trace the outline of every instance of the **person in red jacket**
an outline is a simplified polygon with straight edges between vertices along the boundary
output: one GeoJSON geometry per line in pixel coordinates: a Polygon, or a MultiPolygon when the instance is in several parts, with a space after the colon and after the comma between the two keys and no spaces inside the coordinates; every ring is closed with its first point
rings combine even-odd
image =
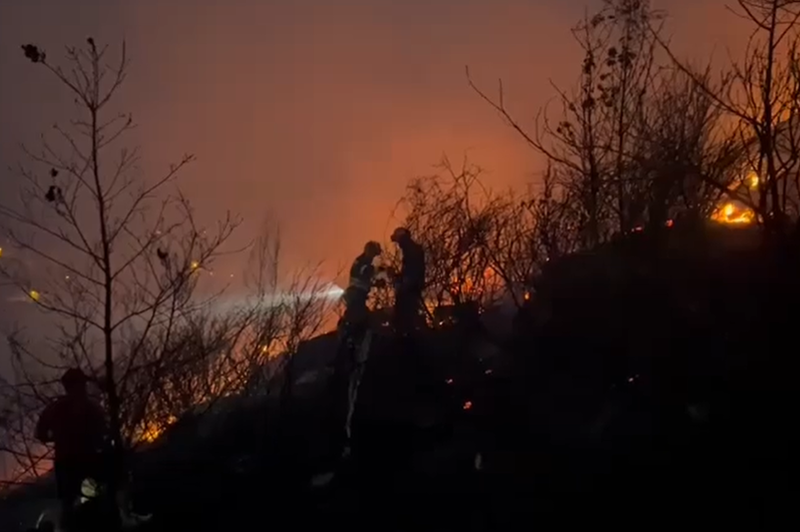
{"type": "Polygon", "coordinates": [[[97,479],[102,473],[102,454],[106,428],[105,417],[101,406],[89,397],[87,391],[88,377],[79,369],[74,368],[66,371],[60,380],[66,393],[48,405],[41,414],[36,427],[36,436],[41,442],[54,445],[54,468],[58,493],[61,504],[61,527],[69,530],[70,518],[81,493],[81,485],[84,479],[91,478],[97,479]]]}

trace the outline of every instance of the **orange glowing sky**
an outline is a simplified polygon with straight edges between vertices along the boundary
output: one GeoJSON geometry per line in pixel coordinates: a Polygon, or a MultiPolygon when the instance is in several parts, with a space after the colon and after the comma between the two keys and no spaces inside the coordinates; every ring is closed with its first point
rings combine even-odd
{"type": "MultiPolygon", "coordinates": [[[[549,81],[568,87],[575,78],[581,55],[569,32],[588,4],[576,0],[151,0],[0,0],[0,197],[7,197],[15,188],[14,177],[4,169],[20,160],[19,141],[32,142],[55,121],[67,118],[71,100],[23,58],[19,45],[33,41],[55,57],[65,44],[82,44],[89,34],[101,42],[116,44],[124,37],[134,63],[118,109],[133,112],[139,126],[131,143],[141,145],[145,172],[161,171],[187,151],[199,159],[183,176],[182,186],[208,224],[230,209],[245,217],[237,243],[249,242],[267,215],[282,222],[286,264],[290,267],[325,259],[328,273],[340,271],[368,239],[383,239],[392,228],[389,216],[409,178],[429,173],[445,152],[458,161],[467,150],[472,161],[487,169],[486,183],[497,189],[531,182],[543,163],[467,86],[463,68],[468,63],[476,81],[491,90],[501,76],[506,86],[506,101],[523,123],[531,124],[535,112],[555,94],[549,81]]],[[[713,51],[724,58],[726,47],[742,46],[741,22],[724,10],[723,0],[676,0],[666,5],[673,17],[670,27],[677,52],[707,59],[713,51]]],[[[41,326],[29,307],[7,302],[8,292],[0,288],[0,333],[17,320],[41,326]]],[[[231,257],[216,268],[240,273],[244,257],[231,257]]],[[[6,343],[0,341],[0,374],[6,373],[9,359],[6,343]]]]}
{"type": "MultiPolygon", "coordinates": [[[[469,64],[475,79],[490,91],[501,76],[506,86],[506,101],[523,123],[531,124],[534,115],[554,94],[550,81],[568,87],[575,78],[581,57],[568,30],[595,0],[187,0],[0,0],[0,198],[15,190],[14,177],[4,169],[20,160],[18,141],[32,142],[55,121],[67,118],[71,100],[23,58],[19,45],[33,41],[55,57],[65,44],[82,44],[89,34],[101,42],[116,44],[124,37],[134,63],[118,109],[132,111],[140,126],[131,142],[142,146],[145,172],[161,171],[187,151],[199,159],[183,176],[182,185],[204,220],[210,223],[230,208],[248,221],[239,234],[239,244],[250,240],[267,214],[281,221],[288,266],[326,259],[328,272],[336,272],[357,254],[366,239],[383,239],[391,228],[389,216],[408,179],[429,172],[445,151],[456,161],[468,150],[472,161],[488,169],[486,183],[495,188],[525,185],[542,169],[542,163],[465,84],[464,65],[469,64]]],[[[673,15],[670,27],[676,51],[699,58],[725,57],[725,47],[742,48],[741,22],[724,10],[724,0],[655,1],[673,15]]],[[[15,320],[27,320],[29,312],[8,302],[0,289],[0,330],[15,320]]],[[[233,257],[217,269],[240,272],[243,259],[233,257]]],[[[4,373],[8,359],[6,344],[0,341],[0,374],[4,373]]]]}
{"type": "MultiPolygon", "coordinates": [[[[81,44],[88,34],[112,45],[125,36],[134,64],[119,107],[132,110],[140,126],[133,141],[142,145],[146,172],[153,172],[188,150],[200,160],[184,174],[182,183],[202,215],[210,220],[230,209],[243,215],[248,223],[238,235],[245,242],[268,213],[282,222],[288,262],[326,260],[333,268],[349,260],[368,238],[383,238],[390,227],[389,215],[408,178],[429,172],[444,151],[457,160],[468,150],[472,160],[491,171],[486,182],[497,188],[526,183],[542,163],[465,85],[464,64],[469,64],[475,78],[491,89],[499,76],[504,77],[508,102],[524,120],[553,95],[549,79],[566,86],[574,77],[579,51],[570,38],[569,27],[582,15],[585,4],[560,0],[439,0],[398,2],[387,0],[221,0],[213,1],[143,0],[137,1],[85,0],[80,3],[57,0],[5,0],[0,5],[0,161],[3,167],[19,158],[15,142],[32,139],[69,108],[41,73],[25,63],[18,45],[34,41],[55,55],[64,43],[81,44]]],[[[674,19],[671,26],[679,50],[708,54],[731,43],[733,19],[718,0],[679,0],[668,7],[674,19]]],[[[14,185],[4,177],[0,193],[14,185]]]]}

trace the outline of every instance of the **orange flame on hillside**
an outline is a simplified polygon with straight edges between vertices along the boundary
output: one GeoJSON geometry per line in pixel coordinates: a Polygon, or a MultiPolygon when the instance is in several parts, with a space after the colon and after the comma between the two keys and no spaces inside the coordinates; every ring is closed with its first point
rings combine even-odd
{"type": "MultiPolygon", "coordinates": [[[[715,222],[730,225],[745,225],[754,222],[756,218],[755,212],[750,208],[743,206],[731,201],[728,201],[718,206],[712,213],[710,219],[715,222]]],[[[745,187],[752,191],[757,189],[759,185],[759,176],[754,172],[750,172],[742,181],[734,184],[732,189],[736,189],[745,187]]]]}
{"type": "Polygon", "coordinates": [[[732,225],[751,224],[755,219],[755,214],[753,210],[749,208],[740,207],[732,202],[727,202],[716,209],[711,216],[711,220],[720,223],[732,225]]]}
{"type": "Polygon", "coordinates": [[[151,443],[157,440],[164,432],[168,427],[177,421],[176,416],[170,416],[165,423],[148,422],[137,439],[140,442],[151,443]]]}

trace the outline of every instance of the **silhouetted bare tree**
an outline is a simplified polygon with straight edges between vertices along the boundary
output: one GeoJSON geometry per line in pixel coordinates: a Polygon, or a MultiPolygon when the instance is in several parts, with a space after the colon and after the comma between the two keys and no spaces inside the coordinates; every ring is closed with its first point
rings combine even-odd
{"type": "Polygon", "coordinates": [[[742,159],[742,152],[725,129],[720,110],[709,96],[694,83],[694,79],[704,79],[710,84],[711,70],[707,69],[703,72],[693,72],[691,77],[682,71],[674,69],[663,69],[656,80],[642,120],[635,125],[635,163],[641,176],[640,183],[646,185],[633,190],[638,196],[638,203],[645,209],[647,223],[653,229],[664,227],[672,219],[686,217],[696,220],[707,219],[718,207],[722,194],[720,184],[726,188],[735,182],[742,159]]]}
{"type": "MultiPolygon", "coordinates": [[[[249,397],[280,396],[283,405],[292,399],[292,384],[296,378],[293,369],[293,358],[302,343],[320,333],[327,321],[334,302],[316,268],[282,272],[279,267],[280,234],[269,226],[253,245],[245,276],[246,295],[237,300],[215,300],[181,312],[170,328],[152,328],[146,337],[124,337],[116,347],[121,358],[136,348],[136,364],[119,374],[120,422],[125,448],[130,449],[156,440],[176,421],[189,414],[199,423],[208,415],[212,424],[222,423],[233,408],[249,397]]],[[[34,355],[15,334],[12,340],[16,380],[3,383],[1,398],[9,407],[5,412],[9,421],[0,432],[0,449],[10,454],[16,465],[16,474],[5,482],[12,484],[48,470],[49,452],[32,439],[35,416],[45,404],[59,393],[57,383],[43,380],[48,369],[59,369],[69,360],[50,364],[34,355]]]]}
{"type": "Polygon", "coordinates": [[[505,204],[504,200],[483,186],[480,180],[481,169],[465,160],[460,168],[454,168],[446,156],[438,167],[443,174],[413,179],[399,205],[404,213],[403,223],[425,250],[427,267],[425,296],[427,301],[435,308],[445,305],[460,305],[470,302],[487,305],[500,296],[502,281],[493,269],[489,245],[505,204]]]}
{"type": "MultiPolygon", "coordinates": [[[[691,86],[685,74],[675,72],[657,53],[664,16],[645,0],[606,0],[598,12],[587,16],[572,32],[585,53],[575,91],[557,90],[562,109],[558,121],[552,121],[544,109],[540,114],[532,134],[515,120],[503,101],[502,81],[497,99],[492,99],[475,85],[467,72],[469,84],[486,101],[535,149],[546,156],[550,163],[545,188],[548,199],[539,206],[561,214],[561,229],[574,232],[574,237],[560,236],[564,242],[573,241],[578,248],[590,248],[608,239],[614,234],[638,230],[646,224],[660,228],[681,210],[707,211],[718,193],[709,193],[708,178],[724,183],[736,158],[736,152],[724,136],[720,136],[720,114],[705,93],[691,86]]],[[[708,79],[707,71],[698,77],[708,79]]]]}
{"type": "Polygon", "coordinates": [[[498,99],[491,99],[468,78],[471,87],[521,134],[528,144],[548,158],[552,166],[551,176],[557,179],[564,196],[579,204],[582,212],[578,221],[582,247],[590,247],[606,239],[614,232],[627,232],[640,223],[640,208],[632,191],[638,186],[638,175],[631,159],[635,142],[635,125],[643,119],[649,91],[657,74],[655,43],[648,30],[650,23],[661,20],[662,14],[650,9],[648,1],[630,0],[607,0],[597,14],[588,15],[572,32],[585,53],[577,86],[573,93],[557,89],[563,116],[554,124],[544,109],[540,114],[534,132],[530,133],[515,120],[504,104],[501,84],[498,99]]]}
{"type": "Polygon", "coordinates": [[[797,219],[800,208],[800,135],[798,131],[800,84],[799,30],[800,2],[792,0],[738,0],[731,12],[750,23],[752,28],[742,60],[731,62],[730,68],[722,74],[723,84],[713,85],[708,77],[698,76],[671,52],[668,43],[658,39],[677,67],[690,77],[733,126],[730,136],[745,158],[736,181],[732,182],[709,180],[721,192],[755,212],[757,221],[762,224],[768,233],[779,238],[786,236],[788,219],[797,219]]]}
{"type": "MultiPolygon", "coordinates": [[[[18,198],[4,198],[0,210],[3,231],[12,245],[0,262],[0,272],[47,316],[57,333],[50,343],[57,357],[45,364],[46,356],[35,357],[19,335],[11,339],[17,361],[39,361],[40,376],[31,374],[29,367],[22,370],[31,396],[42,394],[42,390],[31,391],[63,367],[80,365],[100,383],[110,424],[111,446],[119,461],[134,436],[137,416],[145,406],[131,408],[125,400],[147,383],[141,376],[160,372],[173,352],[176,331],[190,326],[207,301],[194,297],[201,270],[208,268],[239,221],[229,215],[212,231],[200,226],[188,201],[175,189],[171,189],[180,171],[194,159],[187,154],[157,179],[142,177],[138,167],[138,149],[116,148],[122,138],[135,126],[130,114],[116,114],[111,107],[126,78],[128,63],[124,42],[118,60],[110,66],[108,52],[90,37],[82,48],[66,48],[66,66],[51,63],[43,50],[34,45],[22,46],[26,57],[43,69],[73,97],[77,112],[67,128],[55,124],[52,136],[43,136],[40,150],[24,149],[32,165],[19,167],[21,183],[18,198]]],[[[138,390],[136,401],[159,390],[138,390]]]]}

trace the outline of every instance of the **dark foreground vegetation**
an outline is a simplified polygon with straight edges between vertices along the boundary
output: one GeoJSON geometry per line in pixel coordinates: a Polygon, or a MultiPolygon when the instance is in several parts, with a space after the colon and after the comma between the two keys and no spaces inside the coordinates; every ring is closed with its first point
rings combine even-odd
{"type": "MultiPolygon", "coordinates": [[[[553,265],[541,278],[542,293],[515,320],[514,334],[500,339],[489,330],[475,330],[465,344],[458,325],[424,333],[415,355],[398,352],[390,334],[380,337],[369,362],[357,412],[353,460],[329,487],[313,489],[309,482],[325,452],[325,390],[322,380],[300,385],[291,408],[280,411],[268,400],[236,405],[203,430],[188,419],[173,426],[154,447],[139,452],[134,469],[137,505],[156,516],[145,530],[223,530],[325,526],[395,530],[517,529],[521,526],[561,527],[584,525],[636,528],[685,524],[771,526],[792,522],[791,478],[797,473],[792,415],[797,401],[791,313],[786,307],[798,294],[796,260],[756,247],[753,229],[675,228],[661,239],[644,232],[553,265]]],[[[304,373],[321,367],[333,352],[334,340],[329,336],[310,341],[297,356],[304,373]]],[[[3,504],[5,515],[14,507],[14,496],[3,504]]]]}

